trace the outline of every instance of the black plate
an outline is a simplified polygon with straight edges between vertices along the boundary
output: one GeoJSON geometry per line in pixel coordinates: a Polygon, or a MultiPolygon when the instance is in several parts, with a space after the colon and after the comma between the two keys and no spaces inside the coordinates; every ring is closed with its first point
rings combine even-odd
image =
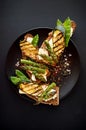
{"type": "MultiPolygon", "coordinates": [[[[21,52],[19,46],[19,41],[22,40],[23,40],[25,34],[27,33],[31,33],[33,35],[39,34],[40,39],[39,42],[39,47],[43,41],[47,36],[48,34],[52,29],[50,28],[38,28],[36,29],[35,29],[28,31],[17,38],[9,50],[6,61],[6,71],[8,78],[13,75],[14,75],[15,65],[15,64],[21,57],[21,52]]],[[[70,53],[72,54],[71,63],[71,68],[72,72],[70,76],[64,78],[64,80],[62,84],[62,87],[60,89],[60,100],[64,98],[68,93],[69,95],[69,93],[75,85],[78,79],[80,70],[80,60],[79,55],[75,46],[73,42],[73,41],[70,40],[69,45],[66,49],[66,53],[70,53]]],[[[15,87],[16,92],[18,92],[18,91],[17,87],[15,87]]],[[[24,97],[25,97],[25,95],[21,95],[24,97]]],[[[28,97],[27,98],[28,100],[28,97]]]]}

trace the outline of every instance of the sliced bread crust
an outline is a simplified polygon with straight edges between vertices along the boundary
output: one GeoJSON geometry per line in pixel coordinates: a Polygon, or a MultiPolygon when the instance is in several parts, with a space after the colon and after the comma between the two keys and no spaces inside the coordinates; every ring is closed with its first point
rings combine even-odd
{"type": "MultiPolygon", "coordinates": [[[[46,104],[55,106],[59,105],[59,87],[56,86],[55,88],[56,92],[56,97],[53,99],[47,101],[43,100],[40,102],[39,103],[38,98],[30,94],[26,94],[27,96],[37,102],[36,103],[36,104],[43,103],[41,104],[46,104]]],[[[24,91],[24,93],[25,93],[25,92],[24,91]]]]}

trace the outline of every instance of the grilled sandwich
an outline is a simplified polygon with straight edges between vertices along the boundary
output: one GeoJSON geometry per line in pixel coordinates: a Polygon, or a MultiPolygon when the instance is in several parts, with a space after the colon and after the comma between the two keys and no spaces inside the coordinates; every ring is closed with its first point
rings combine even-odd
{"type": "Polygon", "coordinates": [[[30,58],[35,60],[36,58],[37,60],[38,50],[35,46],[34,48],[34,45],[31,43],[33,39],[33,36],[31,34],[27,34],[26,36],[25,34],[25,37],[23,41],[20,41],[20,47],[22,54],[22,58],[26,59],[27,57],[31,57],[30,58]]]}
{"type": "MultiPolygon", "coordinates": [[[[24,38],[24,41],[20,42],[20,47],[22,54],[23,58],[29,57],[30,58],[38,62],[41,62],[52,66],[56,66],[56,65],[58,62],[60,57],[64,51],[64,50],[66,46],[65,41],[65,37],[62,31],[58,29],[54,29],[56,30],[51,30],[53,31],[49,32],[48,36],[43,42],[40,48],[37,48],[39,47],[33,45],[32,43],[33,39],[33,36],[30,34],[26,34],[24,38]]],[[[74,21],[71,21],[71,30],[70,37],[71,37],[76,27],[76,25],[74,21]]]]}
{"type": "MultiPolygon", "coordinates": [[[[39,49],[40,60],[42,58],[46,60],[47,58],[45,57],[47,57],[51,58],[52,62],[48,60],[47,60],[49,65],[55,66],[56,64],[57,62],[58,64],[59,59],[64,51],[64,50],[66,46],[65,42],[65,38],[63,32],[57,29],[56,29],[52,31],[48,34],[48,36],[44,41],[39,49]]],[[[71,29],[70,38],[72,36],[74,31],[75,31],[76,25],[77,24],[73,21],[71,21],[71,29]]]]}
{"type": "Polygon", "coordinates": [[[21,94],[25,94],[32,99],[36,101],[36,104],[42,103],[45,104],[52,105],[56,106],[59,105],[59,86],[58,88],[54,82],[50,84],[38,84],[34,83],[36,84],[32,83],[20,84],[19,89],[19,93],[21,94]]]}

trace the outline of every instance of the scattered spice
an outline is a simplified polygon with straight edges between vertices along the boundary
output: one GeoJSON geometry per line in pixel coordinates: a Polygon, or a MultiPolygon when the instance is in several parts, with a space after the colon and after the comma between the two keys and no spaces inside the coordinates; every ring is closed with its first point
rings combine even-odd
{"type": "Polygon", "coordinates": [[[48,82],[52,82],[53,81],[54,83],[55,81],[58,86],[62,86],[62,82],[64,81],[64,78],[66,78],[70,76],[71,74],[71,60],[72,54],[64,52],[60,59],[58,64],[57,64],[55,68],[53,67],[50,68],[51,73],[52,73],[48,79],[48,82]]]}

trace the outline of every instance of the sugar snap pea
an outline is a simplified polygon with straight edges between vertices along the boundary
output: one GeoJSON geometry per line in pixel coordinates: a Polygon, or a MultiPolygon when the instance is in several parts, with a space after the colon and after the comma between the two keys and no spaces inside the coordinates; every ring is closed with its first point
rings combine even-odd
{"type": "Polygon", "coordinates": [[[39,73],[45,73],[46,69],[44,69],[37,67],[30,66],[24,65],[22,68],[26,70],[35,71],[39,73]]]}
{"type": "Polygon", "coordinates": [[[13,84],[16,85],[21,82],[21,79],[15,76],[11,76],[10,79],[13,84]]]}
{"type": "Polygon", "coordinates": [[[26,76],[26,75],[21,72],[21,71],[17,69],[16,68],[15,73],[17,76],[18,77],[23,81],[29,81],[29,80],[26,76]]]}
{"type": "Polygon", "coordinates": [[[27,78],[28,77],[19,70],[17,68],[15,71],[16,76],[10,76],[10,79],[13,84],[17,85],[18,83],[25,82],[30,82],[30,80],[31,79],[27,78]]]}
{"type": "Polygon", "coordinates": [[[32,44],[36,47],[37,47],[39,40],[39,35],[37,34],[33,37],[32,44]]]}

